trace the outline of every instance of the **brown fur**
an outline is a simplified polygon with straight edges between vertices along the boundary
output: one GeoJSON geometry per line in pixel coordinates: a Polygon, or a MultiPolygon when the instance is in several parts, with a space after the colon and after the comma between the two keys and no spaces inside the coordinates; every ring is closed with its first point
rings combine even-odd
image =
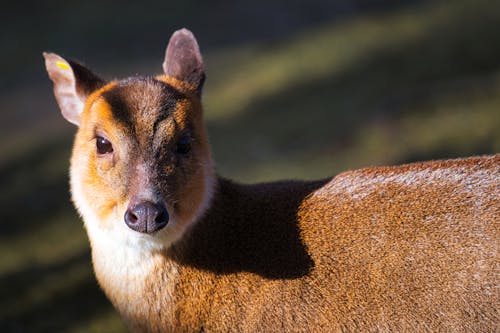
{"type": "Polygon", "coordinates": [[[343,173],[328,181],[305,183],[290,182],[254,185],[239,185],[220,178],[217,194],[209,211],[180,242],[164,253],[157,253],[158,264],[147,280],[145,295],[139,300],[148,311],[134,319],[141,331],[155,331],[267,332],[271,331],[302,332],[370,331],[493,332],[499,328],[498,251],[500,204],[500,156],[412,164],[399,167],[373,168],[343,173]],[[165,299],[162,288],[174,288],[174,295],[165,299]],[[173,281],[168,272],[174,268],[179,272],[173,281]]]}
{"type": "Polygon", "coordinates": [[[437,332],[493,332],[499,330],[499,283],[500,155],[348,171],[331,179],[312,182],[289,181],[251,185],[238,184],[214,174],[209,144],[202,120],[200,97],[204,76],[201,56],[194,37],[185,29],[172,36],[164,66],[165,74],[154,78],[135,78],[105,84],[88,70],[84,71],[92,84],[73,92],[67,84],[79,79],[58,64],[65,60],[54,54],[46,54],[47,68],[55,86],[55,92],[65,117],[79,126],[72,157],[71,180],[73,199],[85,222],[91,243],[94,268],[100,285],[131,328],[139,332],[372,332],[380,331],[437,332]],[[142,235],[125,227],[122,215],[135,197],[160,200],[167,206],[171,219],[165,228],[152,235],[142,235]],[[107,138],[113,144],[113,152],[99,155],[96,151],[96,136],[107,138]],[[191,139],[188,153],[176,153],[176,146],[182,137],[191,139]],[[85,106],[80,112],[75,99],[87,94],[85,106]]]}

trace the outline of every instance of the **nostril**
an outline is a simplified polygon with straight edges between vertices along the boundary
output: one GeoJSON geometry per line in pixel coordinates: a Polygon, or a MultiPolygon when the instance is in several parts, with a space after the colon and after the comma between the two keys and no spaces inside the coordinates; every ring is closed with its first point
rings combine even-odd
{"type": "Polygon", "coordinates": [[[130,210],[129,209],[126,213],[126,221],[127,219],[129,223],[136,223],[138,221],[138,217],[130,210]]]}
{"type": "Polygon", "coordinates": [[[163,224],[168,222],[169,217],[167,212],[165,208],[163,207],[159,207],[159,211],[158,214],[154,220],[157,224],[163,224]]]}

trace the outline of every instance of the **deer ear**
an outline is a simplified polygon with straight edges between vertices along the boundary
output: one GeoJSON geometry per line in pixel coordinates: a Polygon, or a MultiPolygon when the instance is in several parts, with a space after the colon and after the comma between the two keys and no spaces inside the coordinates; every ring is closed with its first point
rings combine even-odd
{"type": "Polygon", "coordinates": [[[45,63],[48,74],[54,85],[54,94],[63,116],[70,122],[78,126],[80,123],[80,115],[84,108],[85,102],[90,94],[104,85],[104,81],[94,74],[87,68],[73,61],[68,61],[56,54],[43,52],[45,63]]]}
{"type": "Polygon", "coordinates": [[[197,93],[200,94],[205,78],[204,67],[202,58],[197,41],[191,31],[184,28],[173,33],[168,44],[166,51],[165,59],[163,63],[163,69],[165,74],[185,82],[194,87],[197,93]]]}

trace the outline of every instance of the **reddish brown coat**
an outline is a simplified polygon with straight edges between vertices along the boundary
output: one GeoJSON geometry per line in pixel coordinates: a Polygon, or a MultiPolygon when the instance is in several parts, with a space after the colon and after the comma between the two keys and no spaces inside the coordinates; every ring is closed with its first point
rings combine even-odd
{"type": "Polygon", "coordinates": [[[348,171],[328,180],[312,182],[282,182],[252,185],[241,185],[216,176],[203,123],[200,96],[204,78],[202,58],[194,36],[187,29],[174,33],[167,49],[163,75],[155,78],[134,78],[107,84],[82,66],[53,54],[45,54],[47,70],[54,83],[54,92],[64,117],[79,127],[74,146],[71,169],[71,184],[73,200],[83,218],[91,242],[93,263],[99,284],[132,329],[141,332],[373,332],[378,331],[417,332],[494,332],[500,330],[499,260],[500,218],[500,155],[348,171]],[[168,224],[150,235],[125,226],[124,213],[135,198],[164,204],[169,215],[168,224]],[[104,136],[111,148],[104,155],[96,149],[96,141],[104,136]],[[179,153],[176,148],[182,137],[189,143],[189,153],[179,153]]]}
{"type": "Polygon", "coordinates": [[[328,181],[308,183],[289,182],[254,185],[240,185],[221,179],[211,208],[184,238],[169,251],[157,253],[158,265],[148,278],[146,293],[140,297],[141,308],[148,310],[133,320],[141,330],[165,331],[260,332],[420,331],[435,332],[493,332],[499,328],[498,251],[500,207],[500,156],[410,164],[399,167],[372,168],[343,173],[328,181]],[[164,297],[163,288],[173,290],[171,297],[164,297]],[[172,280],[169,273],[172,269],[178,272],[172,280]]]}

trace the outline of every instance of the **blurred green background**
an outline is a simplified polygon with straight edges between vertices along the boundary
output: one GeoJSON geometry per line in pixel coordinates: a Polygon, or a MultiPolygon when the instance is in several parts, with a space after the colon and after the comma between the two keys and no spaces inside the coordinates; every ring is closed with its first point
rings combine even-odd
{"type": "Polygon", "coordinates": [[[124,332],[124,326],[97,286],[91,268],[88,244],[82,225],[69,200],[68,185],[68,160],[75,128],[61,117],[52,94],[52,86],[45,73],[41,53],[46,50],[81,60],[106,78],[160,73],[166,44],[172,32],[181,27],[189,27],[198,38],[206,63],[205,114],[219,173],[246,182],[264,181],[282,178],[302,178],[311,179],[333,175],[343,170],[368,166],[500,152],[500,2],[483,0],[429,1],[373,0],[301,1],[258,0],[242,2],[228,1],[144,1],[143,2],[87,1],[35,1],[3,3],[0,13],[1,40],[0,115],[0,332],[124,332]]]}

